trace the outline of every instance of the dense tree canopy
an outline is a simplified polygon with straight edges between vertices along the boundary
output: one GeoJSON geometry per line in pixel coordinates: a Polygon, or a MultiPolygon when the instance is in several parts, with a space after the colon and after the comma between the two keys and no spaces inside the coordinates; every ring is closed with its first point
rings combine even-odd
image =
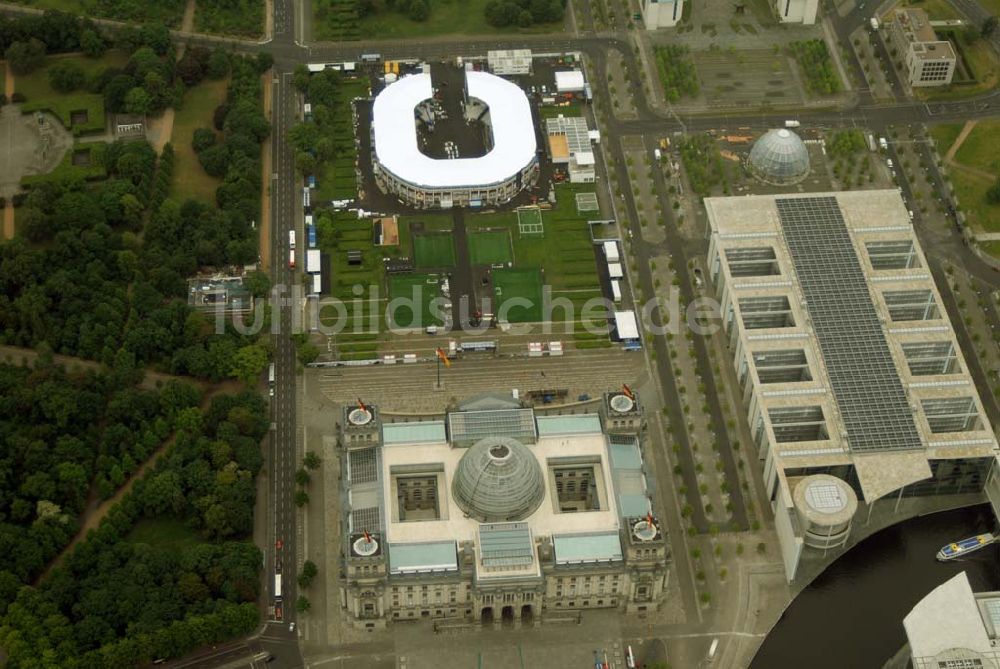
{"type": "Polygon", "coordinates": [[[0,643],[9,652],[8,668],[55,666],[68,669],[131,666],[157,658],[180,655],[202,644],[249,632],[258,621],[256,606],[261,552],[254,544],[227,540],[247,537],[252,529],[254,479],[261,465],[258,443],[267,429],[262,398],[253,393],[216,398],[206,413],[192,407],[175,412],[168,422],[177,432],[175,444],[164,459],[124,497],[94,533],[72,551],[63,564],[36,588],[22,587],[6,571],[0,572],[0,593],[6,614],[0,621],[0,643]],[[167,518],[181,520],[207,540],[178,550],[168,545],[152,545],[127,539],[136,521],[167,518]]]}

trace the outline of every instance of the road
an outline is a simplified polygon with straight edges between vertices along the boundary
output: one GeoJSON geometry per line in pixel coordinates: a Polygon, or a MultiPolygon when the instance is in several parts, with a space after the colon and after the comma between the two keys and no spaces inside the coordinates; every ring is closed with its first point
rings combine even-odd
{"type": "MultiPolygon", "coordinates": [[[[275,656],[274,667],[298,667],[304,665],[296,642],[298,634],[289,627],[296,620],[295,602],[297,598],[298,540],[297,508],[294,501],[295,485],[294,477],[300,458],[297,454],[296,403],[296,352],[291,339],[294,303],[288,293],[296,283],[294,270],[288,268],[289,244],[288,232],[295,225],[297,210],[296,179],[292,149],[286,139],[288,131],[297,120],[297,97],[291,84],[293,61],[276,57],[273,73],[271,136],[272,173],[270,182],[272,233],[272,283],[280,310],[277,320],[280,326],[274,335],[275,391],[271,404],[272,421],[267,460],[271,536],[266,552],[268,606],[281,606],[281,622],[268,622],[260,646],[275,656]],[[282,577],[282,593],[274,592],[274,575],[280,570],[282,577]]],[[[274,29],[272,45],[294,49],[294,0],[274,0],[274,29]]]]}

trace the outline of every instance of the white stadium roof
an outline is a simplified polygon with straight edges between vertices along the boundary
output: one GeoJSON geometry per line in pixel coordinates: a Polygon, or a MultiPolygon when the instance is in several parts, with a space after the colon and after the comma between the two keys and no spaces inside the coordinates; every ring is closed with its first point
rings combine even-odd
{"type": "Polygon", "coordinates": [[[413,185],[426,188],[453,188],[484,186],[502,182],[516,174],[536,158],[536,136],[529,102],[522,89],[509,81],[485,72],[466,71],[468,96],[479,99],[489,107],[493,138],[493,150],[480,158],[434,159],[422,153],[418,147],[417,128],[413,110],[417,104],[432,97],[431,75],[427,74],[408,75],[388,86],[376,97],[373,107],[373,124],[375,153],[381,166],[399,178],[413,185]]]}

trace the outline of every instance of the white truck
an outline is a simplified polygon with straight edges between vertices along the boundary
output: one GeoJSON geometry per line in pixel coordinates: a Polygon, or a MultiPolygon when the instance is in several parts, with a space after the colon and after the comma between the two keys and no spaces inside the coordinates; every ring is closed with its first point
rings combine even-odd
{"type": "Polygon", "coordinates": [[[874,16],[870,18],[870,24],[872,31],[878,31],[879,29],[880,24],[878,18],[874,16]]]}
{"type": "Polygon", "coordinates": [[[289,249],[296,249],[296,234],[295,230],[289,230],[288,234],[289,240],[289,249]]]}
{"type": "Polygon", "coordinates": [[[785,123],[785,127],[788,128],[796,128],[800,127],[801,123],[797,120],[786,120],[785,123]]]}

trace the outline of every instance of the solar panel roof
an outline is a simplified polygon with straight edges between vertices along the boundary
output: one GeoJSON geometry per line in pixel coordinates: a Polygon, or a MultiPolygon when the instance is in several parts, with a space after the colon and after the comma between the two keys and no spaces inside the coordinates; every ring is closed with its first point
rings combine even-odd
{"type": "Polygon", "coordinates": [[[923,447],[912,414],[847,227],[835,197],[782,198],[776,200],[778,216],[827,370],[835,399],[847,431],[847,442],[853,451],[871,451],[916,449],[923,447]]]}

